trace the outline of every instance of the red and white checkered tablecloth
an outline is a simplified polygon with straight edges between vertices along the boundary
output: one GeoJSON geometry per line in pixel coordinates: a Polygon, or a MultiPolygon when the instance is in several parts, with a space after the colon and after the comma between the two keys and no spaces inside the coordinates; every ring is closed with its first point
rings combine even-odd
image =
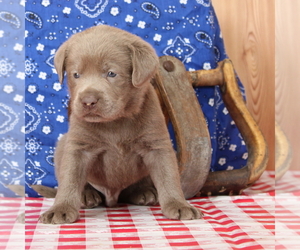
{"type": "Polygon", "coordinates": [[[276,249],[280,250],[283,249],[300,249],[300,171],[288,171],[276,184],[276,197],[275,195],[276,215],[275,220],[276,226],[276,249]]]}
{"type": "Polygon", "coordinates": [[[300,172],[289,172],[277,183],[276,197],[274,190],[274,172],[265,172],[257,183],[240,196],[222,196],[190,199],[189,202],[204,211],[204,218],[200,220],[188,221],[176,221],[166,219],[162,214],[159,206],[147,207],[128,205],[123,205],[117,208],[108,208],[102,207],[89,210],[81,210],[81,219],[74,224],[62,225],[45,225],[38,222],[38,216],[52,205],[54,199],[34,199],[26,198],[26,226],[15,221],[16,217],[24,208],[25,204],[23,200],[4,198],[0,198],[0,249],[35,249],[51,250],[62,249],[155,249],[180,249],[184,250],[195,249],[209,249],[213,250],[220,249],[274,249],[275,244],[277,249],[300,249],[300,172]],[[275,242],[275,220],[276,221],[276,244],[275,242]]]}
{"type": "Polygon", "coordinates": [[[25,198],[0,198],[0,249],[14,250],[25,249],[25,225],[17,222],[17,217],[22,214],[25,210],[25,198]]]}

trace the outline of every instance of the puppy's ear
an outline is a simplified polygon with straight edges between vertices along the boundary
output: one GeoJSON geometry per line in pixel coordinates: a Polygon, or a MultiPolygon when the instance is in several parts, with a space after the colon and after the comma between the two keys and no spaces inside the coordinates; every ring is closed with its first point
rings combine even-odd
{"type": "Polygon", "coordinates": [[[57,51],[54,58],[54,65],[56,70],[59,77],[59,80],[61,84],[63,84],[64,76],[65,67],[65,63],[67,47],[68,47],[66,42],[62,44],[57,51]]]}
{"type": "Polygon", "coordinates": [[[135,87],[139,88],[140,87],[145,83],[150,81],[150,80],[154,75],[157,69],[158,65],[158,58],[155,51],[151,46],[151,45],[143,41],[135,41],[134,43],[129,46],[130,52],[131,50],[132,61],[132,65],[133,69],[132,74],[132,83],[135,87]]]}

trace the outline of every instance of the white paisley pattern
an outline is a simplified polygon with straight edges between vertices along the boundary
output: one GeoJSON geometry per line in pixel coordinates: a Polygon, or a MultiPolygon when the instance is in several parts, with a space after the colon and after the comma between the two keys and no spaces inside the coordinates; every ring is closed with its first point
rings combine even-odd
{"type": "Polygon", "coordinates": [[[7,58],[3,59],[1,59],[0,62],[0,77],[9,77],[12,72],[13,74],[14,68],[14,64],[9,62],[7,58]]]}
{"type": "Polygon", "coordinates": [[[175,36],[177,37],[173,40],[169,40],[170,46],[167,46],[163,52],[166,55],[168,55],[176,57],[182,61],[183,62],[184,62],[194,54],[196,50],[190,43],[188,38],[183,38],[180,36],[175,36]]]}
{"type": "MultiPolygon", "coordinates": [[[[27,103],[25,103],[25,114],[26,118],[25,131],[26,134],[30,133],[36,129],[39,124],[41,120],[40,114],[36,111],[36,109],[27,103]]],[[[33,89],[29,87],[28,88],[28,92],[34,93],[35,91],[35,90],[33,91],[33,89]],[[29,89],[29,88],[32,89],[30,92],[29,89]]]]}
{"type": "Polygon", "coordinates": [[[206,7],[209,7],[211,4],[210,0],[196,0],[197,2],[198,3],[206,7]]]}
{"type": "Polygon", "coordinates": [[[8,132],[14,129],[15,125],[18,123],[19,119],[19,117],[12,108],[2,103],[0,103],[0,121],[1,119],[0,128],[0,134],[3,134],[8,132]]]}
{"type": "MultiPolygon", "coordinates": [[[[95,18],[101,14],[105,9],[109,1],[107,0],[94,0],[90,1],[82,0],[75,0],[75,7],[79,9],[81,13],[89,17],[90,18],[95,18]]],[[[71,8],[65,8],[63,13],[70,14],[71,8]]]]}

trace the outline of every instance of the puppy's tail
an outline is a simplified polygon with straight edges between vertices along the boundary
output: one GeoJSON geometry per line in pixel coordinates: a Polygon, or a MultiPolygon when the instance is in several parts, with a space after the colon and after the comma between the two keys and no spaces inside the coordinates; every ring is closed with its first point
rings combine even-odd
{"type": "Polygon", "coordinates": [[[57,191],[57,189],[48,187],[47,186],[39,185],[31,185],[32,190],[33,189],[42,196],[46,198],[55,198],[57,191]]]}

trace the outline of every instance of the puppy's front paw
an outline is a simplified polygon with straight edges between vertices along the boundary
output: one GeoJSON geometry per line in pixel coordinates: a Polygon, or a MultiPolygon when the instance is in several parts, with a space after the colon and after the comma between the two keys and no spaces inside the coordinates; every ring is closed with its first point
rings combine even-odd
{"type": "Polygon", "coordinates": [[[98,206],[102,203],[102,199],[99,192],[93,188],[92,187],[90,188],[85,188],[83,192],[82,191],[81,201],[84,209],[85,208],[93,208],[98,206]]]}
{"type": "Polygon", "coordinates": [[[60,205],[56,205],[52,207],[47,211],[40,216],[39,221],[45,224],[66,224],[75,222],[79,217],[79,213],[78,210],[66,204],[62,204],[60,205]]]}
{"type": "Polygon", "coordinates": [[[202,218],[203,215],[201,211],[198,209],[192,206],[185,201],[183,202],[175,201],[171,201],[162,207],[162,211],[165,216],[170,219],[183,220],[189,220],[198,219],[202,218]]]}
{"type": "Polygon", "coordinates": [[[147,206],[151,205],[155,205],[158,203],[157,196],[157,192],[155,188],[149,187],[150,188],[145,188],[136,192],[137,193],[133,193],[130,198],[131,199],[131,203],[138,205],[143,205],[147,206]]]}

